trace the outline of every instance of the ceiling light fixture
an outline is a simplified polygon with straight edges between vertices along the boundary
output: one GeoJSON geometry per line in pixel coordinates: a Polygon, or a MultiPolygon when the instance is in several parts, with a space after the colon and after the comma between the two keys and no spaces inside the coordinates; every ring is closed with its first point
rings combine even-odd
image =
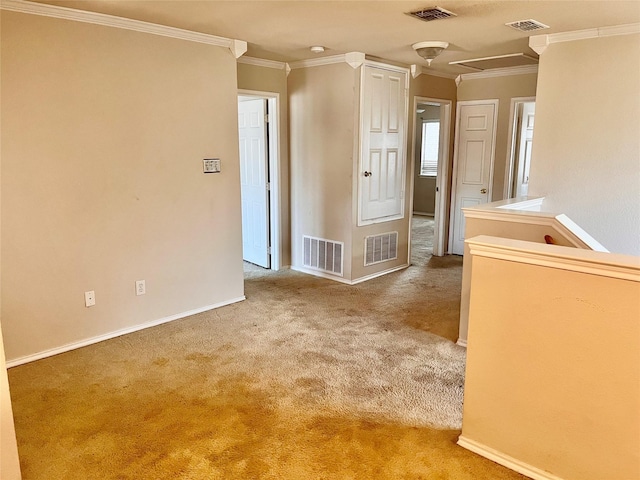
{"type": "Polygon", "coordinates": [[[311,46],[310,48],[311,52],[316,53],[323,53],[325,50],[326,49],[322,46],[311,46]]]}
{"type": "Polygon", "coordinates": [[[412,47],[416,52],[416,53],[427,61],[428,66],[430,66],[432,60],[442,53],[443,50],[449,46],[449,42],[435,41],[425,41],[413,44],[412,47]]]}

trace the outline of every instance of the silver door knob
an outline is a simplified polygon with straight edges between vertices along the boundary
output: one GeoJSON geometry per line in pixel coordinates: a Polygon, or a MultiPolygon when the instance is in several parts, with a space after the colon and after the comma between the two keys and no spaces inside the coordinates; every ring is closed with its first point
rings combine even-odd
{"type": "Polygon", "coordinates": [[[484,194],[488,193],[487,192],[487,190],[488,189],[485,188],[481,189],[481,193],[484,194]]]}
{"type": "Polygon", "coordinates": [[[372,175],[372,172],[365,171],[364,174],[365,177],[368,177],[372,175]]]}

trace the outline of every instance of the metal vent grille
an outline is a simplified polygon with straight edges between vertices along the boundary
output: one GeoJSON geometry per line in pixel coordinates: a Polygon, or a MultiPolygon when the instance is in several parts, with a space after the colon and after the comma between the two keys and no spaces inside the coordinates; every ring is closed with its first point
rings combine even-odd
{"type": "Polygon", "coordinates": [[[408,15],[415,17],[424,21],[429,21],[443,19],[453,17],[458,15],[452,12],[436,6],[408,13],[408,15]]]}
{"type": "Polygon", "coordinates": [[[343,276],[343,257],[344,243],[307,236],[303,236],[303,265],[312,269],[343,276]]]}
{"type": "Polygon", "coordinates": [[[373,236],[367,236],[365,239],[365,266],[367,266],[391,260],[397,259],[397,246],[398,232],[390,232],[373,236]]]}
{"type": "Polygon", "coordinates": [[[507,23],[505,25],[520,31],[528,32],[537,30],[541,29],[550,28],[549,26],[537,21],[532,19],[527,19],[529,20],[524,20],[507,23]]]}

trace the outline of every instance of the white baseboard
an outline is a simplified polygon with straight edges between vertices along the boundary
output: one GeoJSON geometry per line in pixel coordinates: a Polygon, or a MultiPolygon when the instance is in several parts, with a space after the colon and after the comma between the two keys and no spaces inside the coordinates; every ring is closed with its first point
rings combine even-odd
{"type": "Polygon", "coordinates": [[[323,272],[296,266],[290,266],[291,270],[307,274],[332,280],[349,285],[354,285],[400,270],[408,268],[408,263],[400,266],[392,268],[366,276],[354,280],[350,280],[329,274],[323,272]]]}
{"type": "Polygon", "coordinates": [[[215,304],[191,310],[141,324],[121,329],[93,337],[43,351],[37,353],[16,358],[6,362],[6,367],[10,368],[31,362],[90,345],[131,333],[166,323],[200,313],[242,301],[247,298],[243,296],[215,304]]]}
{"type": "Polygon", "coordinates": [[[461,435],[458,440],[458,445],[510,469],[536,480],[564,480],[561,478],[551,473],[525,463],[512,457],[461,435]]]}
{"type": "Polygon", "coordinates": [[[458,338],[457,342],[455,343],[458,345],[466,348],[467,346],[467,341],[466,339],[458,338]]]}

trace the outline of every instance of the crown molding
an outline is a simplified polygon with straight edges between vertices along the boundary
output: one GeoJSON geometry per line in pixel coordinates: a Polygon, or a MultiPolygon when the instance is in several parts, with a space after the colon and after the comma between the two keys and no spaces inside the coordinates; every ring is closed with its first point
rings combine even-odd
{"type": "Polygon", "coordinates": [[[237,58],[244,54],[247,49],[247,42],[240,40],[232,39],[161,25],[104,14],[79,10],[52,5],[36,3],[24,0],[0,0],[0,9],[10,11],[43,16],[123,29],[211,45],[225,47],[237,58]]]}
{"type": "Polygon", "coordinates": [[[435,71],[430,69],[426,69],[422,65],[412,64],[410,67],[410,71],[412,78],[416,78],[422,74],[448,79],[452,80],[456,78],[456,74],[451,74],[440,72],[435,71]]]}
{"type": "Polygon", "coordinates": [[[634,34],[640,34],[640,23],[594,28],[575,31],[533,36],[529,37],[529,45],[537,54],[542,55],[549,45],[555,43],[560,43],[572,41],[603,37],[634,34]]]}
{"type": "Polygon", "coordinates": [[[345,54],[322,57],[314,59],[310,59],[302,60],[290,63],[289,65],[291,69],[296,69],[327,65],[332,64],[347,63],[355,69],[363,64],[365,60],[365,54],[360,52],[350,52],[345,54]]]}
{"type": "Polygon", "coordinates": [[[467,80],[490,78],[528,74],[534,74],[538,72],[538,65],[526,65],[521,66],[491,69],[478,72],[468,73],[462,74],[456,77],[456,84],[459,86],[462,81],[467,80]]]}
{"type": "Polygon", "coordinates": [[[282,70],[286,70],[287,63],[283,62],[269,60],[253,57],[243,56],[238,59],[238,63],[246,64],[256,66],[275,69],[282,70]]]}

